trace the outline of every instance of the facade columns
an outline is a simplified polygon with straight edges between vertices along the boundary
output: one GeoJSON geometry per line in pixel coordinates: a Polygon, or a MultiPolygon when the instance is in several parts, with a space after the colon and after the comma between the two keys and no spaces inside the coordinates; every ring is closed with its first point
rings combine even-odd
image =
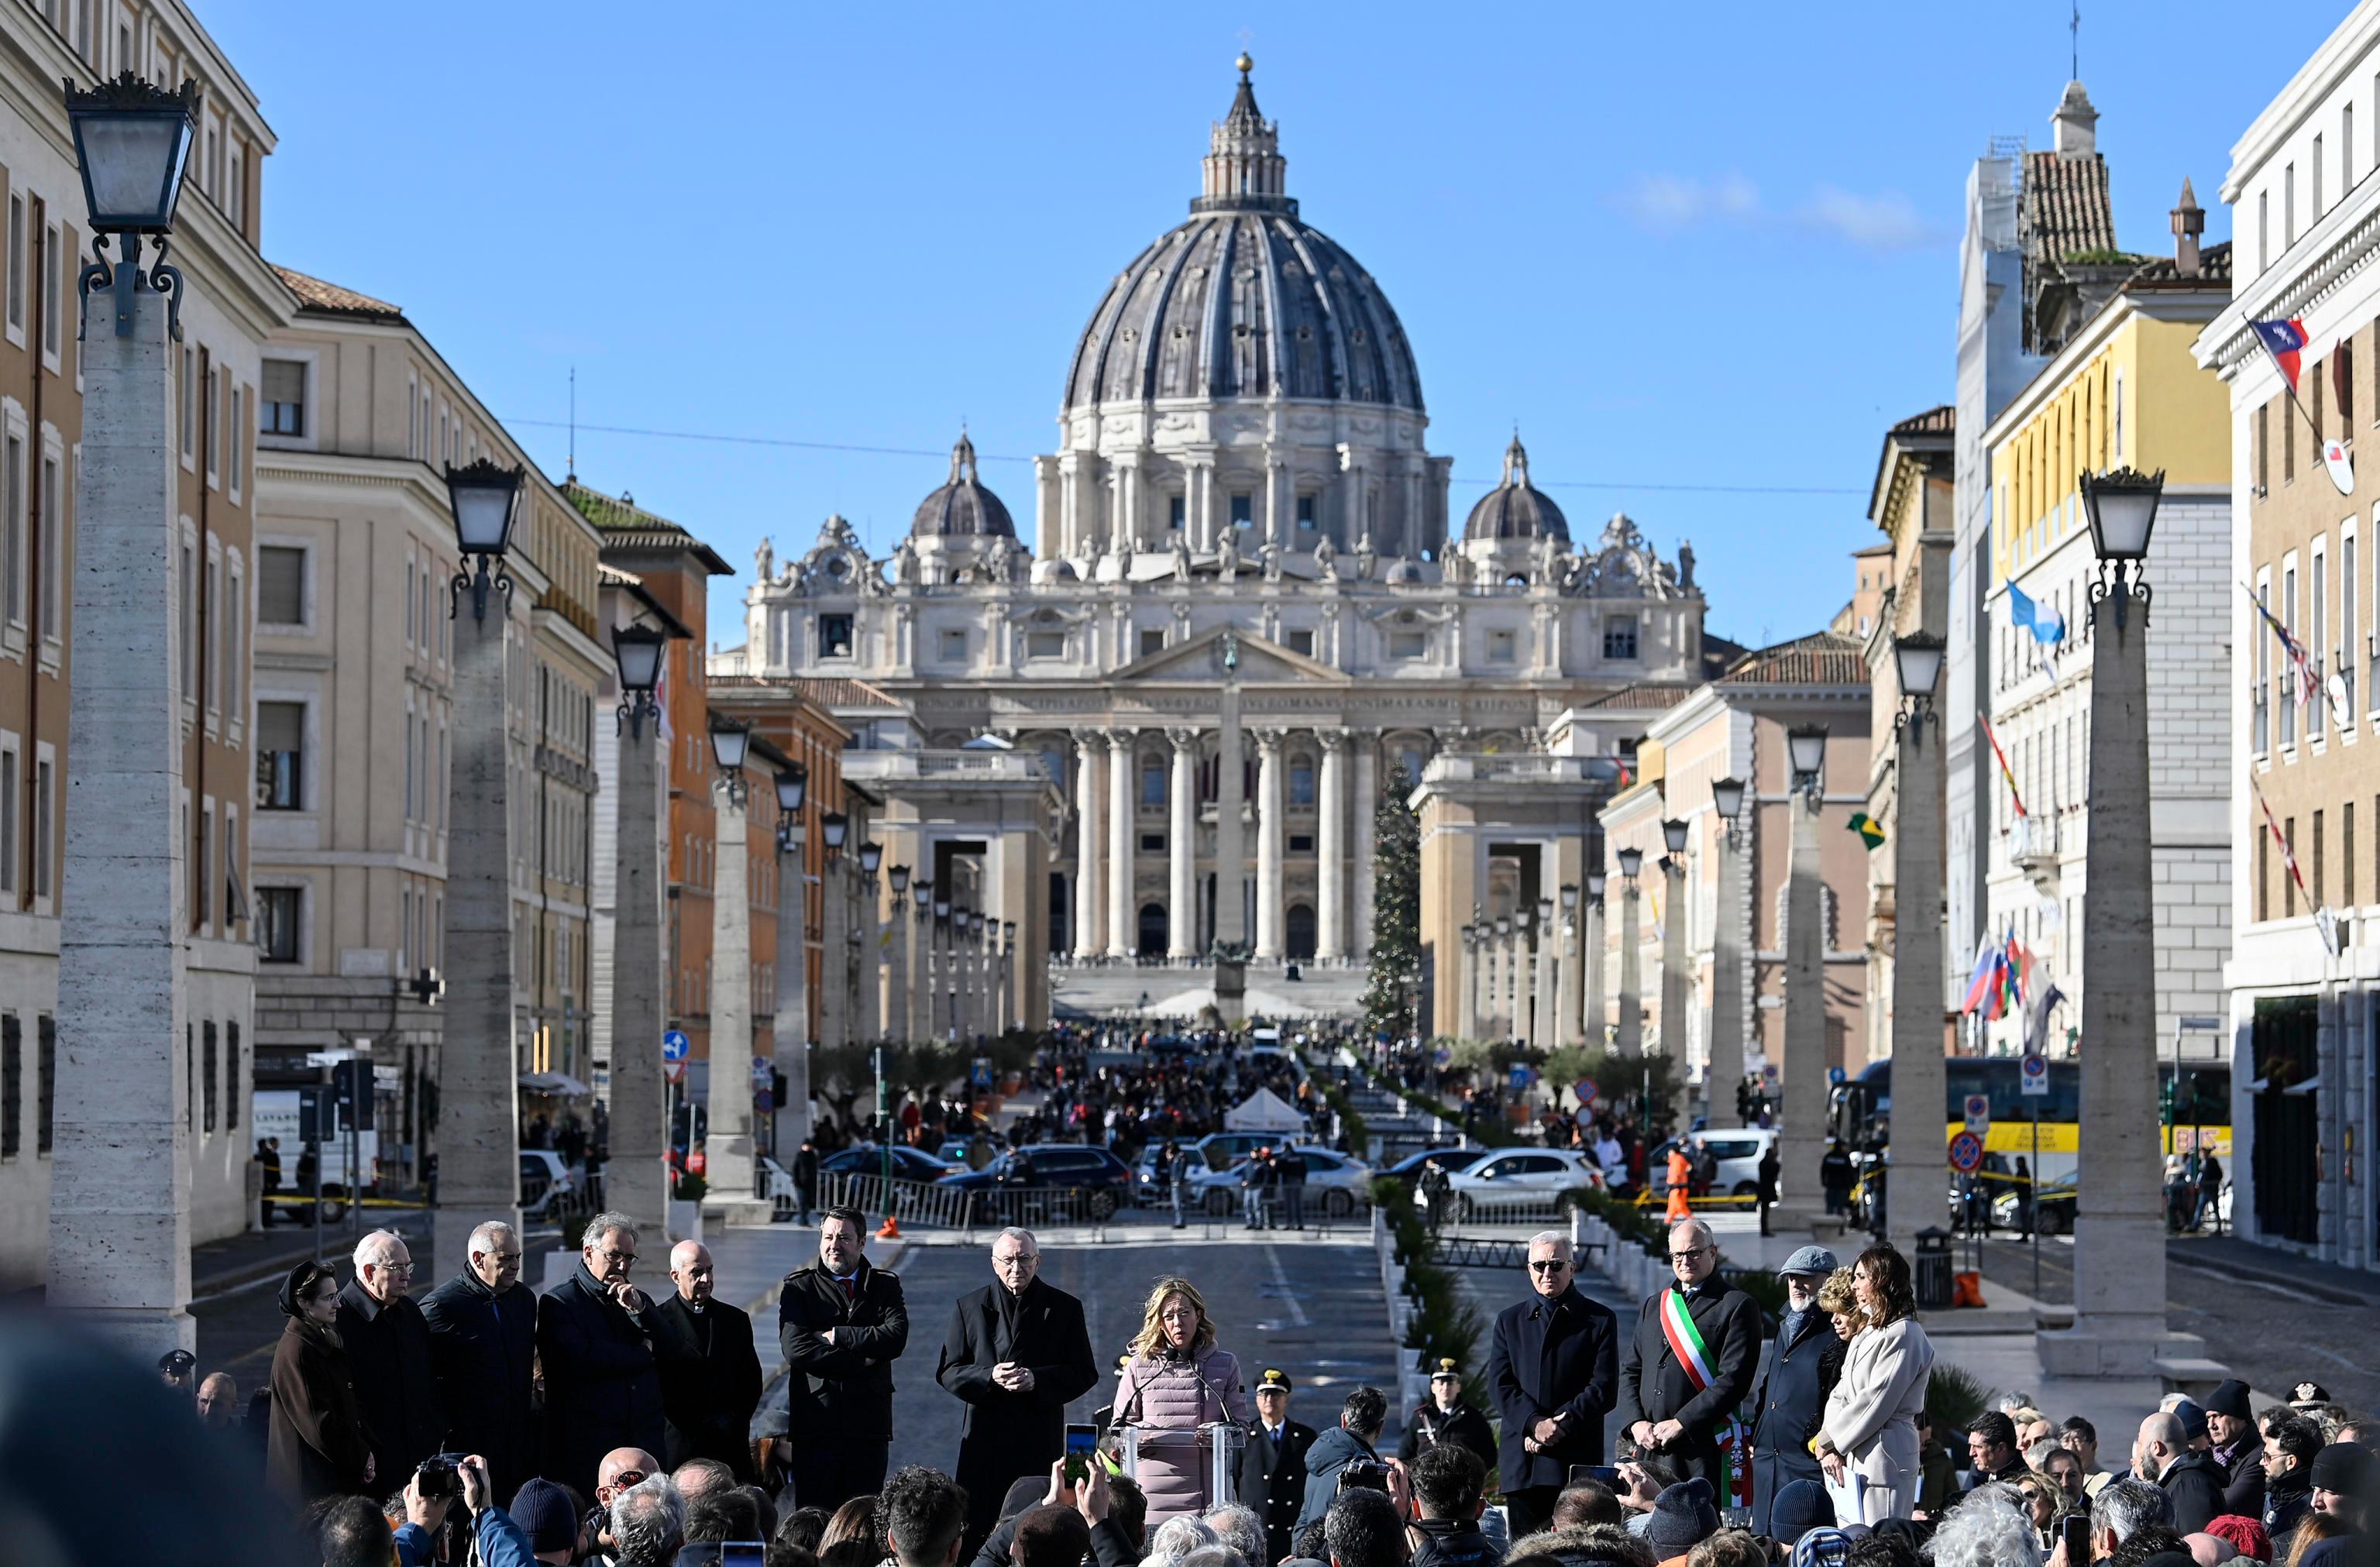
{"type": "Polygon", "coordinates": [[[1218,946],[1233,950],[1245,945],[1246,939],[1245,899],[1245,865],[1244,841],[1245,813],[1245,774],[1239,686],[1228,671],[1220,701],[1214,910],[1214,938],[1218,946]]]}
{"type": "Polygon", "coordinates": [[[1345,955],[1360,962],[1368,958],[1373,935],[1374,848],[1373,815],[1378,804],[1378,733],[1373,731],[1356,731],[1352,737],[1354,788],[1353,807],[1361,818],[1354,824],[1353,842],[1352,934],[1345,955]]]}
{"type": "Polygon", "coordinates": [[[1260,962],[1280,961],[1283,950],[1282,847],[1282,732],[1272,728],[1256,732],[1259,750],[1256,937],[1254,956],[1260,962]]]}
{"type": "Polygon", "coordinates": [[[1129,958],[1136,949],[1136,906],[1135,881],[1135,833],[1134,730],[1109,731],[1109,840],[1108,955],[1117,958],[1129,958]]]}
{"type": "Polygon", "coordinates": [[[1077,741],[1077,768],[1075,797],[1077,813],[1078,855],[1074,913],[1074,954],[1078,960],[1098,956],[1103,946],[1099,915],[1102,888],[1102,837],[1101,746],[1096,735],[1086,734],[1077,741]]]}
{"type": "Polygon", "coordinates": [[[708,1208],[747,1206],[755,1200],[754,1093],[751,1080],[752,1001],[747,808],[744,800],[724,787],[714,790],[717,851],[712,908],[713,970],[709,1062],[705,1096],[708,1124],[708,1208]]]}
{"type": "MultiPolygon", "coordinates": [[[[657,1237],[666,1233],[668,1087],[663,1079],[658,1044],[664,1027],[665,954],[667,748],[656,721],[620,732],[616,750],[616,872],[611,998],[612,1037],[608,1157],[603,1171],[605,1207],[628,1215],[657,1237]]],[[[788,1054],[784,1042],[787,1027],[803,1027],[796,955],[793,1016],[781,1000],[776,1024],[782,1067],[786,1072],[798,1136],[808,1135],[807,1055],[798,1032],[788,1054]]],[[[799,856],[795,857],[795,905],[800,906],[799,856]]]]}
{"type": "Polygon", "coordinates": [[[1343,893],[1347,804],[1345,786],[1347,735],[1342,731],[1328,728],[1318,735],[1322,750],[1318,785],[1319,815],[1318,829],[1318,961],[1340,962],[1347,956],[1343,893]]]}
{"type": "Polygon", "coordinates": [[[1627,877],[1623,893],[1620,939],[1620,979],[1619,1014],[1615,1044],[1620,1056],[1635,1059],[1643,1055],[1641,986],[1641,896],[1636,877],[1627,877]]]}
{"type": "Polygon", "coordinates": [[[1196,954],[1196,882],[1197,734],[1194,729],[1179,728],[1168,731],[1172,750],[1169,794],[1169,958],[1194,958],[1196,954]]]}

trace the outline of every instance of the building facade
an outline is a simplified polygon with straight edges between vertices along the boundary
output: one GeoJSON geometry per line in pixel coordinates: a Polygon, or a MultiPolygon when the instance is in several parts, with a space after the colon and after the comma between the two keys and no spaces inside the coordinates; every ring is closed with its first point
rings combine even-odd
{"type": "Polygon", "coordinates": [[[2380,479],[2358,433],[2380,418],[2380,224],[2372,134],[2380,128],[2380,7],[2358,6],[2237,141],[2222,197],[2233,213],[2234,297],[2196,339],[2196,358],[2228,387],[2231,517],[2230,588],[2228,712],[2233,754],[2227,825],[2232,844],[2228,1013],[2235,1226],[2244,1237],[2350,1266],[2380,1266],[2380,1207],[2373,1203],[2375,1007],[2380,1007],[2380,939],[2373,915],[2380,897],[2380,809],[2368,749],[2380,740],[2372,531],[2380,526],[2380,479]],[[2294,392],[2249,324],[2272,319],[2302,321],[2308,342],[2294,392]],[[2301,673],[2258,611],[2285,626],[2312,665],[2301,673]],[[2325,464],[2323,446],[2338,442],[2344,464],[2325,464]]]}

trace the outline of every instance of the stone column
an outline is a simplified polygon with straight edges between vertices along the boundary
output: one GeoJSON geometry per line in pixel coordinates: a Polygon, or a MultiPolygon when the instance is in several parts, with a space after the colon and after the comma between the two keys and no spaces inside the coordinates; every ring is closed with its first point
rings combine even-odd
{"type": "Polygon", "coordinates": [[[1476,1009],[1478,951],[1475,931],[1458,936],[1462,943],[1458,957],[1457,1033],[1463,1039],[1478,1038],[1476,1009]]]}
{"type": "Polygon", "coordinates": [[[1549,1050],[1566,1042],[1559,1037],[1554,1005],[1556,968],[1560,933],[1549,920],[1540,920],[1537,929],[1537,946],[1535,966],[1535,990],[1531,1037],[1534,1043],[1549,1050]]]}
{"type": "Polygon", "coordinates": [[[1582,967],[1587,950],[1584,943],[1586,910],[1583,905],[1561,913],[1560,957],[1556,989],[1557,1044],[1569,1046],[1580,1044],[1585,1039],[1583,1011],[1582,967]]]}
{"type": "Polygon", "coordinates": [[[714,789],[716,862],[712,903],[713,974],[706,1101],[707,1211],[747,1209],[759,1206],[755,1194],[753,1124],[750,902],[747,804],[724,788],[714,789]]]}
{"type": "Polygon", "coordinates": [[[1100,924],[1102,842],[1101,746],[1096,734],[1087,733],[1078,737],[1076,784],[1075,794],[1077,815],[1078,856],[1075,893],[1074,954],[1078,960],[1095,957],[1104,949],[1100,924]]]}
{"type": "Polygon", "coordinates": [[[1123,729],[1108,733],[1110,785],[1109,858],[1110,891],[1108,900],[1109,933],[1107,951],[1111,957],[1129,958],[1136,948],[1137,931],[1135,867],[1136,845],[1136,821],[1134,730],[1123,729]]]}
{"type": "Polygon", "coordinates": [[[1245,898],[1245,866],[1244,838],[1244,771],[1239,688],[1235,681],[1227,679],[1222,690],[1220,707],[1216,855],[1215,939],[1218,944],[1232,948],[1246,941],[1245,898]]]}
{"type": "Polygon", "coordinates": [[[1378,732],[1358,730],[1352,736],[1354,767],[1353,808],[1358,814],[1353,835],[1352,937],[1347,954],[1359,961],[1368,958],[1373,935],[1374,852],[1373,815],[1378,803],[1378,732]]]}
{"type": "MultiPolygon", "coordinates": [[[[603,1171],[605,1206],[636,1218],[658,1237],[665,1233],[668,1087],[662,1075],[660,1051],[665,1021],[667,844],[667,743],[659,733],[658,720],[648,715],[639,732],[623,732],[618,738],[616,878],[611,999],[612,1034],[608,1159],[603,1171]]],[[[802,1070],[785,1067],[807,1130],[807,1060],[798,1046],[791,1058],[802,1070]]]]}
{"type": "Polygon", "coordinates": [[[832,1050],[850,1042],[847,1019],[849,946],[846,937],[846,856],[830,851],[825,859],[821,878],[822,908],[820,1044],[832,1050]]]}
{"type": "Polygon", "coordinates": [[[858,874],[858,930],[860,938],[857,955],[858,1038],[862,1043],[874,1044],[885,1039],[880,995],[882,957],[878,905],[879,883],[877,876],[863,871],[858,874]]]}
{"type": "Polygon", "coordinates": [[[1590,1049],[1606,1049],[1609,1043],[1606,990],[1605,901],[1583,896],[1582,906],[1585,934],[1583,945],[1582,970],[1585,1042],[1590,1049]]]}
{"type": "Polygon", "coordinates": [[[1264,525],[1265,541],[1277,547],[1284,547],[1285,521],[1282,513],[1283,465],[1268,447],[1265,462],[1264,525]]]}
{"type": "Polygon", "coordinates": [[[1326,729],[1318,734],[1322,749],[1318,787],[1319,815],[1318,830],[1318,960],[1340,962],[1348,956],[1343,897],[1347,803],[1345,784],[1347,736],[1342,730],[1326,729]]]}
{"type": "MultiPolygon", "coordinates": [[[[1895,1106],[1945,1106],[1945,1113],[1933,1118],[1893,1116],[1893,1130],[1904,1149],[1930,1150],[1923,1133],[1940,1140],[1948,1127],[1948,1090],[1943,1026],[1946,994],[1941,909],[1945,877],[1941,731],[1937,722],[1900,724],[1897,737],[1896,820],[1894,825],[1895,928],[1891,1055],[1895,1106]]],[[[1887,1182],[1887,1235],[1904,1256],[1912,1256],[1917,1229],[1942,1224],[1942,1211],[1928,1184],[1914,1184],[1906,1200],[1887,1182]]],[[[2095,650],[2094,684],[2097,681],[2098,659],[2110,650],[2103,643],[2095,650]]],[[[2156,1242],[2160,1266],[2163,1257],[2161,1234],[2156,1242]]]]}
{"type": "MultiPolygon", "coordinates": [[[[1780,1065],[1782,1114],[1778,1139],[1780,1203],[1771,1211],[1775,1226],[1787,1233],[1804,1227],[1823,1209],[1811,1202],[1825,1146],[1824,1125],[1828,1094],[1821,856],[1818,836],[1818,801],[1795,795],[1787,806],[1792,820],[1791,869],[1788,891],[1783,1055],[1780,1065]]],[[[1901,1172],[1929,1183],[1942,1173],[1921,1162],[1901,1172]]]]}
{"type": "Polygon", "coordinates": [[[1516,1041],[1524,1038],[1529,1026],[1528,1011],[1530,996],[1526,972],[1530,951],[1530,938],[1525,917],[1515,914],[1510,943],[1505,955],[1504,989],[1507,999],[1507,1015],[1506,1037],[1516,1041]]]}
{"type": "MultiPolygon", "coordinates": [[[[1690,1098],[1690,1030],[1688,1017],[1691,974],[1686,935],[1686,881],[1682,856],[1665,856],[1668,861],[1663,881],[1665,897],[1661,962],[1661,1050],[1670,1059],[1673,1076],[1672,1111],[1682,1111],[1690,1098]]],[[[1688,1124],[1682,1116],[1677,1124],[1688,1124]]]]}
{"type": "MultiPolygon", "coordinates": [[[[775,948],[775,1004],[771,1038],[775,1069],[786,1082],[786,1101],[779,1107],[780,1127],[791,1124],[791,1141],[778,1141],[781,1163],[811,1134],[806,975],[808,891],[804,869],[804,829],[795,825],[790,848],[780,851],[775,948]]],[[[613,1126],[616,1142],[618,1117],[615,1110],[613,1126]]],[[[618,1070],[615,1051],[614,1080],[618,1070]]]]}
{"type": "Polygon", "coordinates": [[[68,750],[73,784],[55,794],[65,818],[50,1189],[46,1305],[148,1365],[173,1348],[196,1352],[195,1325],[189,1315],[190,1160],[186,1070],[186,865],[182,815],[178,601],[173,574],[178,476],[172,445],[175,346],[166,337],[164,298],[137,293],[130,336],[115,336],[115,295],[95,290],[83,300],[84,451],[75,522],[68,750]]]}
{"type": "Polygon", "coordinates": [[[1187,959],[1196,956],[1196,879],[1197,734],[1194,729],[1177,728],[1167,732],[1173,749],[1169,791],[1169,957],[1187,959]]]}
{"type": "Polygon", "coordinates": [[[1746,1027],[1743,1004],[1744,925],[1742,913],[1744,862],[1750,851],[1749,835],[1756,808],[1731,831],[1722,822],[1716,847],[1718,857],[1716,916],[1713,928],[1713,998],[1709,1027],[1709,1060],[1706,1075],[1708,1122],[1716,1128],[1723,1117],[1734,1115],[1736,1088],[1743,1077],[1746,1027]],[[1733,842],[1738,832],[1744,835],[1744,844],[1733,842]]]}
{"type": "Polygon", "coordinates": [[[936,1038],[934,997],[938,981],[932,946],[931,892],[918,893],[911,918],[913,953],[908,1006],[909,1012],[908,1035],[913,1041],[923,1041],[936,1038]]]}
{"type": "Polygon", "coordinates": [[[1627,878],[1624,884],[1620,937],[1620,991],[1615,1047],[1621,1057],[1634,1058],[1642,1056],[1640,901],[1641,896],[1635,878],[1627,878]]]}
{"type": "Polygon", "coordinates": [[[889,920],[890,958],[887,972],[891,1003],[886,1011],[885,1039],[914,1042],[917,1037],[910,1027],[910,1000],[917,988],[910,971],[908,902],[905,896],[895,895],[891,904],[889,920]]]}
{"type": "Polygon", "coordinates": [[[2162,1213],[2151,855],[2147,657],[2149,595],[2118,576],[2111,587],[2096,587],[2091,608],[2092,665],[2088,790],[2090,820],[2109,829],[2093,833],[2082,905],[2082,1107],[2076,1184],[2074,1326],[2036,1334],[2037,1355],[2053,1376],[2150,1377],[2154,1356],[2198,1354],[2196,1339],[2168,1333],[2167,1253],[2162,1213]]]}
{"type": "Polygon", "coordinates": [[[1279,962],[1283,950],[1282,890],[1282,733],[1275,728],[1257,731],[1259,752],[1256,936],[1254,956],[1260,962],[1279,962]]]}

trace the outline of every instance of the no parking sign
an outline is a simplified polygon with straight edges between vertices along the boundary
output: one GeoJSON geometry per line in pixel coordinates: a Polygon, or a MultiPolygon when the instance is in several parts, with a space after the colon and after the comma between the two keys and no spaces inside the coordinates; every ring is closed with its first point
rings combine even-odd
{"type": "Polygon", "coordinates": [[[1973,1133],[1963,1131],[1952,1139],[1949,1147],[1949,1157],[1951,1167],[1962,1173],[1973,1173],[1983,1163],[1985,1150],[1982,1139],[1973,1133]]]}

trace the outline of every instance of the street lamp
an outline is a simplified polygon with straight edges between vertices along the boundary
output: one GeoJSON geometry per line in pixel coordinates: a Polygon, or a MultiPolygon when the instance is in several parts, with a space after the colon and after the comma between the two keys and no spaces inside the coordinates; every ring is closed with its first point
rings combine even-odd
{"type": "Polygon", "coordinates": [[[1921,730],[1931,710],[1947,647],[1944,638],[1918,631],[1894,639],[1894,656],[1901,699],[1901,709],[1896,719],[1896,728],[1905,726],[1921,730]]]}
{"type": "Polygon", "coordinates": [[[1740,817],[1746,795],[1746,785],[1742,780],[1731,776],[1713,781],[1712,788],[1714,809],[1726,824],[1731,837],[1740,817]]]}
{"type": "Polygon", "coordinates": [[[750,738],[750,724],[712,711],[709,716],[709,736],[720,779],[732,803],[740,808],[747,800],[747,788],[743,773],[750,738]]]}
{"type": "Polygon", "coordinates": [[[515,528],[525,469],[518,465],[505,469],[483,455],[461,469],[446,464],[444,470],[460,552],[467,559],[450,585],[450,619],[456,613],[458,595],[467,586],[473,593],[475,619],[483,621],[491,586],[504,592],[508,601],[515,585],[503,565],[515,528]]]}
{"type": "Polygon", "coordinates": [[[2159,505],[2165,476],[2162,468],[2151,476],[2128,467],[2105,475],[2081,474],[2080,484],[2095,554],[2103,567],[2112,568],[2114,590],[2111,596],[2107,575],[2103,575],[2091,590],[2091,602],[2113,596],[2117,627],[2126,625],[2126,601],[2134,590],[2143,598],[2144,619],[2149,590],[2143,580],[2128,591],[2126,577],[2145,560],[2159,505]]]}
{"type": "Polygon", "coordinates": [[[1788,747],[1794,789],[1804,796],[1812,811],[1816,809],[1828,732],[1824,725],[1799,725],[1788,731],[1788,747]]]}
{"type": "Polygon", "coordinates": [[[840,856],[848,831],[848,817],[843,812],[827,812],[820,817],[820,828],[823,845],[831,858],[840,856]]]}
{"type": "Polygon", "coordinates": [[[1718,856],[1716,915],[1712,936],[1712,1009],[1706,1033],[1708,1054],[1705,1074],[1706,1115],[1715,1120],[1719,1111],[1721,1091],[1742,1083],[1745,1026],[1742,1012],[1742,974],[1744,930],[1740,913],[1743,893],[1743,832],[1741,821],[1748,788],[1742,779],[1730,775],[1712,781],[1713,808],[1722,822],[1718,856]]]}
{"type": "Polygon", "coordinates": [[[880,844],[871,841],[863,844],[858,851],[862,873],[870,876],[876,874],[880,865],[883,852],[880,844]]]}
{"type": "Polygon", "coordinates": [[[614,628],[613,638],[616,674],[623,697],[616,712],[619,722],[625,724],[632,738],[640,739],[642,720],[649,715],[658,719],[662,712],[655,697],[666,639],[663,632],[641,624],[614,628]]]}
{"type": "Polygon", "coordinates": [[[152,85],[128,69],[118,78],[81,91],[67,82],[65,98],[98,261],[83,268],[79,291],[112,285],[117,299],[116,336],[131,336],[135,293],[143,285],[169,297],[169,335],[179,341],[178,307],[184,289],[179,272],[164,261],[202,97],[195,81],[187,79],[177,92],[152,85]],[[138,271],[140,236],[155,235],[157,258],[145,279],[138,271]],[[110,237],[121,242],[122,255],[113,266],[103,256],[110,237]]]}
{"type": "Polygon", "coordinates": [[[1597,869],[1586,872],[1585,888],[1585,895],[1592,901],[1599,903],[1603,900],[1608,883],[1608,873],[1597,869]]]}
{"type": "Polygon", "coordinates": [[[896,900],[905,897],[911,880],[910,868],[905,865],[894,865],[889,872],[891,887],[896,900]]]}
{"type": "Polygon", "coordinates": [[[1576,883],[1563,883],[1560,890],[1560,903],[1566,916],[1575,911],[1579,904],[1580,889],[1576,883]]]}
{"type": "Polygon", "coordinates": [[[807,795],[807,768],[798,761],[774,774],[774,783],[779,810],[777,839],[780,853],[790,853],[794,850],[797,820],[807,795]]]}
{"type": "Polygon", "coordinates": [[[1616,856],[1622,875],[1633,884],[1641,870],[1644,855],[1643,849],[1631,846],[1620,849],[1616,856]]]}
{"type": "Polygon", "coordinates": [[[1682,855],[1687,846],[1690,831],[1689,824],[1682,819],[1668,819],[1662,824],[1665,844],[1670,855],[1675,856],[1682,855]]]}

